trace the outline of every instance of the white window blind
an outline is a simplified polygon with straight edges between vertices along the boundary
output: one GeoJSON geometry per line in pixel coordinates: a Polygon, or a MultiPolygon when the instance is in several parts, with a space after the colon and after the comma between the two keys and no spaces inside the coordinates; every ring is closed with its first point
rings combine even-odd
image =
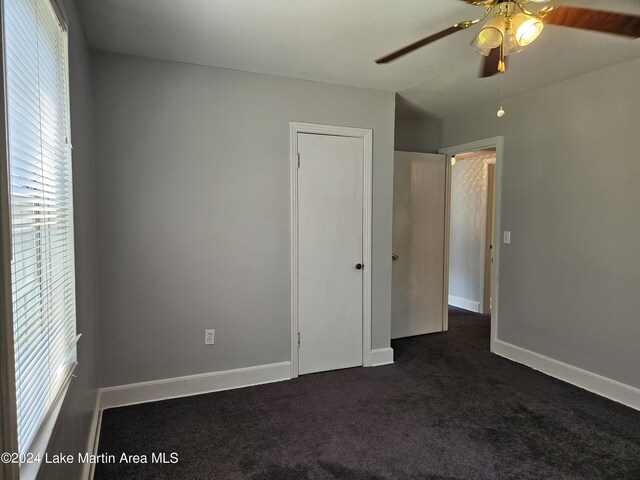
{"type": "Polygon", "coordinates": [[[14,341],[19,451],[25,454],[54,402],[68,380],[76,361],[75,298],[71,161],[67,75],[67,36],[49,0],[4,0],[4,20],[9,167],[12,239],[12,273],[14,341]]]}

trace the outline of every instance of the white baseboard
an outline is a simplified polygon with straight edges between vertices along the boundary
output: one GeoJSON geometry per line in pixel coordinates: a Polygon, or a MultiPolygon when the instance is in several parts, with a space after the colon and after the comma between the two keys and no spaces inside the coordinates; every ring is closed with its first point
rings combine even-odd
{"type": "Polygon", "coordinates": [[[169,399],[207,393],[287,380],[291,378],[291,362],[286,362],[201,374],[158,380],[105,388],[101,389],[101,409],[109,408],[169,399]]]}
{"type": "MultiPolygon", "coordinates": [[[[102,420],[102,410],[101,391],[98,390],[90,427],[86,450],[85,451],[91,455],[97,455],[99,442],[101,422],[102,420]]],[[[84,480],[92,480],[94,475],[95,465],[94,463],[84,463],[81,478],[84,480]]]]}
{"type": "Polygon", "coordinates": [[[497,339],[494,344],[494,353],[516,362],[523,364],[541,372],[620,403],[640,411],[640,389],[622,383],[559,361],[502,341],[497,339]]]}
{"type": "Polygon", "coordinates": [[[478,313],[480,310],[480,302],[474,301],[467,299],[451,295],[448,295],[448,304],[453,306],[474,312],[478,313]]]}
{"type": "Polygon", "coordinates": [[[386,348],[371,350],[371,366],[380,366],[382,365],[393,364],[393,350],[390,346],[386,348]]]}

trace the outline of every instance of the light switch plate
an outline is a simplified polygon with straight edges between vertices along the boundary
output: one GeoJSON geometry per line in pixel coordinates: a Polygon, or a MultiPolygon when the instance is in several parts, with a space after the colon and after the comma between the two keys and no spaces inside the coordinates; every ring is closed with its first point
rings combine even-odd
{"type": "Polygon", "coordinates": [[[503,234],[503,243],[506,244],[510,244],[511,240],[511,232],[509,231],[504,231],[503,234]]]}

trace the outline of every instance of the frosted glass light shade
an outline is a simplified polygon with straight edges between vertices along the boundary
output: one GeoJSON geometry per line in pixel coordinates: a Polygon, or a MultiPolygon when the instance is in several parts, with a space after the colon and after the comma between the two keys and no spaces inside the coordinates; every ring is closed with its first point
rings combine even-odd
{"type": "Polygon", "coordinates": [[[477,35],[472,41],[469,45],[475,50],[482,55],[487,56],[488,56],[492,49],[488,47],[481,45],[478,41],[477,35]]]}
{"type": "Polygon", "coordinates": [[[512,28],[506,28],[503,46],[503,51],[505,56],[512,55],[518,53],[524,49],[523,45],[519,44],[512,28]]]}
{"type": "Polygon", "coordinates": [[[533,42],[540,34],[544,26],[543,22],[539,19],[535,17],[521,13],[517,13],[511,20],[511,27],[513,32],[515,32],[515,38],[519,45],[526,46],[533,42]]]}
{"type": "Polygon", "coordinates": [[[476,39],[479,45],[491,49],[498,47],[503,42],[503,38],[506,27],[505,17],[499,14],[493,17],[488,21],[487,21],[478,34],[476,39]]]}

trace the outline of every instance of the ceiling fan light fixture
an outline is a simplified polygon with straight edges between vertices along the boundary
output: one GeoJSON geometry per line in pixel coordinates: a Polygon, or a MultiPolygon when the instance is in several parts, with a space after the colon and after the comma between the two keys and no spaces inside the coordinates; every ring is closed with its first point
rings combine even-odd
{"type": "Polygon", "coordinates": [[[503,41],[504,33],[507,26],[505,18],[502,14],[497,14],[487,21],[478,34],[476,38],[477,43],[482,46],[491,49],[498,47],[503,41]]]}
{"type": "Polygon", "coordinates": [[[515,31],[515,38],[518,44],[524,47],[533,42],[540,34],[544,26],[543,22],[539,18],[522,13],[517,13],[511,20],[511,28],[514,33],[515,31]]]}
{"type": "Polygon", "coordinates": [[[485,57],[479,77],[486,78],[505,71],[507,56],[517,53],[537,39],[546,24],[557,25],[590,31],[607,33],[630,38],[640,39],[640,16],[609,11],[577,7],[559,6],[545,6],[532,13],[526,7],[528,2],[543,4],[551,0],[465,0],[469,4],[484,7],[485,11],[479,18],[459,22],[441,31],[428,36],[376,60],[376,64],[386,64],[427,45],[453,34],[467,29],[482,22],[486,22],[473,37],[470,46],[485,57]]]}
{"type": "Polygon", "coordinates": [[[512,28],[507,28],[504,39],[503,46],[503,52],[504,56],[512,55],[518,53],[526,47],[518,43],[518,42],[512,28]]]}
{"type": "Polygon", "coordinates": [[[488,47],[481,45],[478,40],[477,35],[476,38],[475,36],[470,44],[470,45],[474,50],[482,55],[487,56],[489,55],[492,49],[488,47]]]}

